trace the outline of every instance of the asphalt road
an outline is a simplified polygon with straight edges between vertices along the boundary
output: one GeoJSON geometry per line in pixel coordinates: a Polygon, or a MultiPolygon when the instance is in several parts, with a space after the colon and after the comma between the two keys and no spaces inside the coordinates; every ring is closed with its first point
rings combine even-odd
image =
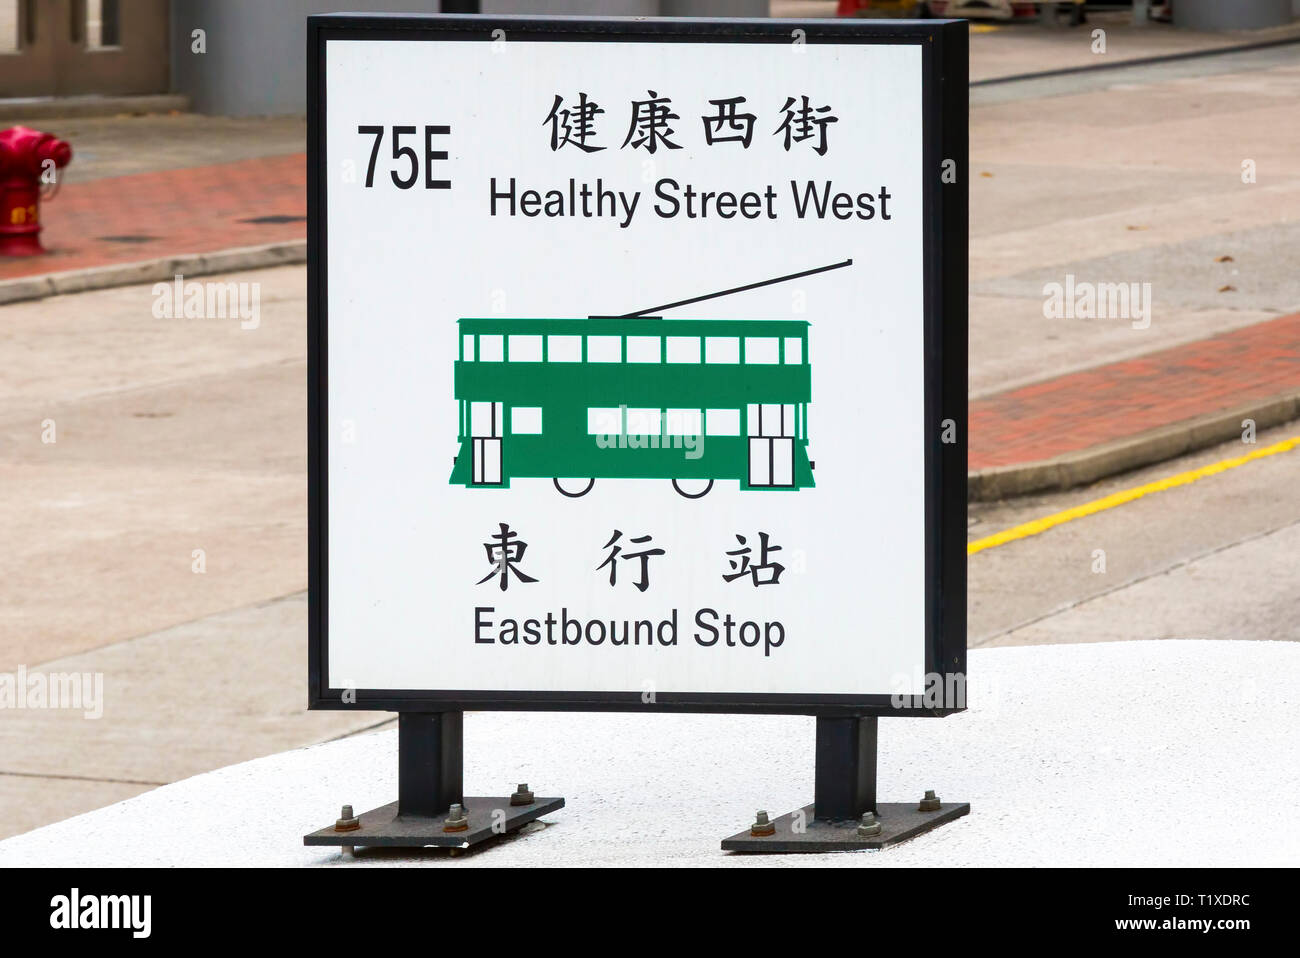
{"type": "MultiPolygon", "coordinates": [[[[1295,490],[1300,474],[1300,449],[1293,449],[1130,502],[976,554],[968,559],[968,645],[973,648],[1006,645],[1174,638],[1254,640],[1300,638],[1300,497],[1295,490]]],[[[1257,434],[1255,443],[1232,442],[1065,493],[970,505],[968,536],[972,541],[1130,488],[1246,454],[1300,434],[1300,421],[1257,434]]]]}

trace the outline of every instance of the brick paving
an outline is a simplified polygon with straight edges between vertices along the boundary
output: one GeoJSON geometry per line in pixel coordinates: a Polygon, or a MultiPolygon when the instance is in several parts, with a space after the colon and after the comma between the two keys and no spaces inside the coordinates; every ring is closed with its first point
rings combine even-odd
{"type": "Polygon", "coordinates": [[[53,199],[42,204],[42,242],[50,255],[35,257],[0,257],[0,280],[159,258],[182,253],[198,253],[305,238],[306,178],[305,154],[297,153],[205,166],[156,171],[65,184],[53,199]]]}
{"type": "Polygon", "coordinates": [[[971,470],[1041,461],[1255,401],[1300,391],[1300,314],[1293,314],[1129,360],[1110,363],[976,400],[970,403],[970,446],[968,464],[971,470]]]}

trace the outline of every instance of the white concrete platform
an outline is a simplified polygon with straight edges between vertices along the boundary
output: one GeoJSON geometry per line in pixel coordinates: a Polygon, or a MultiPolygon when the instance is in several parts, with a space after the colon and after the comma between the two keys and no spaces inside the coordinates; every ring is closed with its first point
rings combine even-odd
{"type": "Polygon", "coordinates": [[[360,851],[355,859],[301,844],[303,835],[332,821],[345,801],[365,810],[396,798],[396,733],[366,734],[220,769],[0,842],[0,866],[435,865],[446,867],[537,865],[811,865],[863,866],[970,865],[1147,866],[1296,865],[1300,860],[1300,835],[1289,803],[1300,790],[1300,643],[1167,640],[978,650],[971,653],[972,701],[969,712],[941,720],[887,720],[881,724],[880,801],[909,801],[931,787],[944,799],[972,803],[972,815],[892,850],[805,856],[741,856],[721,853],[718,841],[746,825],[757,807],[781,814],[811,800],[813,719],[800,717],[511,713],[467,714],[465,787],[470,794],[499,794],[526,780],[538,794],[564,794],[569,806],[546,817],[547,826],[472,854],[360,851]]]}

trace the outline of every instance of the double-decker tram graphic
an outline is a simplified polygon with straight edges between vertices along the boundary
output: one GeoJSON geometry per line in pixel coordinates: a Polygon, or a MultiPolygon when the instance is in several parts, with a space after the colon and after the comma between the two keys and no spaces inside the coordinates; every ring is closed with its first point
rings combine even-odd
{"type": "Polygon", "coordinates": [[[550,478],[561,493],[574,498],[591,490],[597,479],[666,479],[686,498],[700,498],[719,480],[737,480],[743,490],[795,490],[815,486],[808,450],[808,410],[812,395],[807,321],[671,319],[647,314],[852,265],[846,261],[624,315],[581,318],[463,318],[458,321],[459,351],[454,370],[454,390],[459,408],[459,448],[449,482],[472,488],[507,488],[513,478],[550,478]]]}

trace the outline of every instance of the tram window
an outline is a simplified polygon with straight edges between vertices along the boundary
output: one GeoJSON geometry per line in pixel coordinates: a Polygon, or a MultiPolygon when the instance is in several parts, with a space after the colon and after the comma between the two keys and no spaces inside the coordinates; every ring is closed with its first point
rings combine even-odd
{"type": "Polygon", "coordinates": [[[617,407],[611,408],[591,408],[587,409],[588,429],[588,435],[619,435],[622,431],[622,409],[617,407]]]}
{"type": "Polygon", "coordinates": [[[474,335],[465,335],[462,337],[463,343],[463,359],[466,361],[473,361],[475,357],[474,342],[474,335]]]}
{"type": "Polygon", "coordinates": [[[801,364],[803,360],[802,353],[802,340],[799,338],[785,338],[785,364],[801,364]]]}
{"type": "Polygon", "coordinates": [[[772,437],[778,437],[782,435],[782,406],[775,404],[763,404],[760,408],[762,430],[761,435],[772,437]]]}
{"type": "Polygon", "coordinates": [[[632,363],[659,363],[661,359],[661,338],[657,336],[627,336],[627,362],[632,363]]]}
{"type": "Polygon", "coordinates": [[[510,335],[508,343],[509,350],[508,354],[510,362],[542,362],[542,337],[538,335],[510,335]]]}
{"type": "Polygon", "coordinates": [[[631,435],[657,435],[661,433],[661,411],[656,408],[628,408],[627,415],[626,434],[631,435]]]}
{"type": "Polygon", "coordinates": [[[739,337],[705,337],[705,363],[726,364],[734,364],[739,363],[739,337]]]}
{"type": "Polygon", "coordinates": [[[738,409],[708,409],[705,413],[706,434],[714,436],[738,436],[740,432],[740,414],[738,409]]]}
{"type": "Polygon", "coordinates": [[[582,337],[578,335],[550,335],[547,341],[547,360],[553,362],[581,362],[582,356],[582,337]]]}
{"type": "Polygon", "coordinates": [[[700,363],[700,337],[670,336],[666,340],[667,362],[672,363],[700,363]]]}
{"type": "Polygon", "coordinates": [[[779,340],[774,337],[747,337],[745,341],[745,363],[750,364],[777,364],[779,360],[779,340]]]}
{"type": "Polygon", "coordinates": [[[617,363],[622,361],[622,336],[589,336],[587,343],[587,361],[599,363],[617,363]]]}
{"type": "Polygon", "coordinates": [[[674,436],[698,436],[702,434],[702,421],[701,409],[669,409],[666,411],[667,423],[666,434],[674,436]]]}
{"type": "Polygon", "coordinates": [[[511,411],[511,430],[513,434],[522,434],[537,435],[542,433],[542,407],[513,407],[511,411]]]}
{"type": "Polygon", "coordinates": [[[502,362],[504,357],[504,337],[500,335],[481,335],[479,346],[479,360],[487,362],[502,362]]]}
{"type": "Polygon", "coordinates": [[[470,403],[471,436],[481,438],[497,438],[501,436],[502,428],[502,404],[498,402],[481,402],[475,401],[470,403]]]}
{"type": "Polygon", "coordinates": [[[794,437],[794,406],[790,404],[748,404],[747,409],[747,429],[749,437],[794,437]]]}

